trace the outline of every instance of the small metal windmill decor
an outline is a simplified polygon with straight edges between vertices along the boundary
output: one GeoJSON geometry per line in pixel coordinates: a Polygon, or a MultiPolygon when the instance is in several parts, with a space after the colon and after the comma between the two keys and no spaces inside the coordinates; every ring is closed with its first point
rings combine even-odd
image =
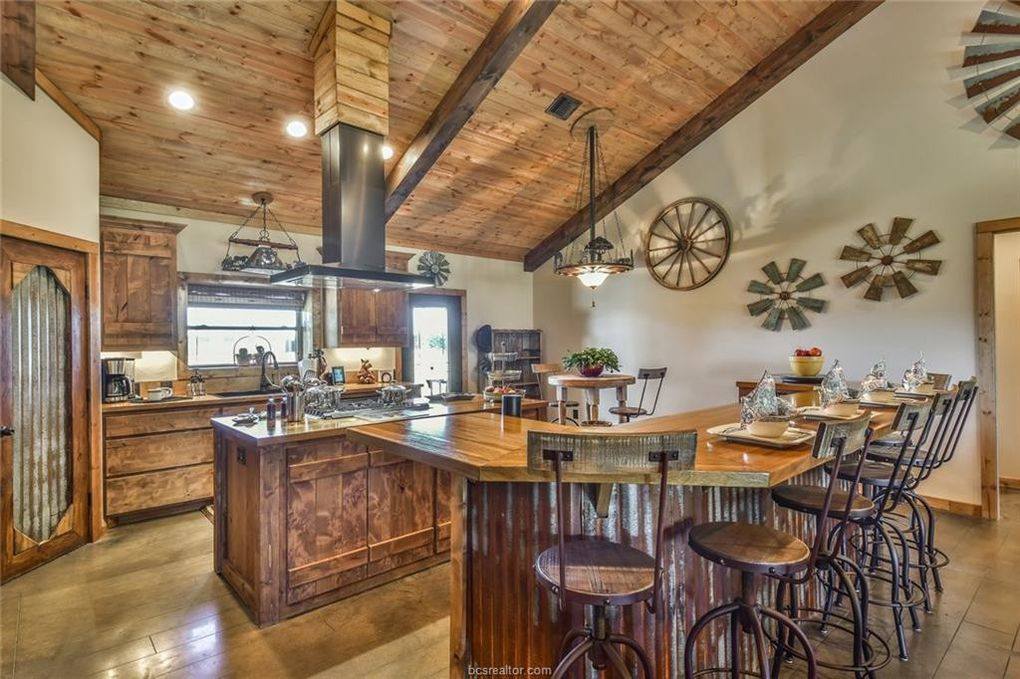
{"type": "Polygon", "coordinates": [[[907,234],[914,220],[909,218],[895,217],[890,232],[883,234],[879,233],[874,224],[868,224],[856,231],[865,244],[861,247],[848,245],[843,248],[839,259],[859,263],[860,267],[840,277],[845,286],[851,288],[868,281],[868,285],[863,298],[874,301],[881,301],[886,288],[894,287],[901,298],[907,298],[919,292],[911,280],[917,273],[934,276],[939,273],[942,260],[924,259],[918,255],[923,251],[939,243],[941,239],[930,229],[914,239],[909,238],[907,234]]]}
{"type": "Polygon", "coordinates": [[[781,330],[784,320],[788,320],[793,330],[800,330],[810,326],[810,322],[804,312],[809,311],[819,313],[824,312],[828,302],[807,294],[827,284],[819,272],[806,277],[803,273],[806,264],[805,260],[792,258],[785,272],[781,270],[774,260],[761,268],[767,278],[767,282],[754,280],[749,283],[747,290],[761,297],[756,301],[746,305],[751,316],[757,317],[767,313],[760,327],[775,331],[781,330]]]}
{"type": "Polygon", "coordinates": [[[446,257],[442,254],[436,251],[425,251],[419,257],[417,268],[418,273],[423,275],[432,277],[436,287],[442,287],[447,281],[451,272],[449,263],[446,257]]]}

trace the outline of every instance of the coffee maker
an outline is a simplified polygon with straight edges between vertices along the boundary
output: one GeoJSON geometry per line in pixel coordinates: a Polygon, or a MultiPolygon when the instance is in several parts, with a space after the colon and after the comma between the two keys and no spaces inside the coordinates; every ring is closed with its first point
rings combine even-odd
{"type": "Polygon", "coordinates": [[[134,358],[108,358],[102,360],[103,394],[103,402],[111,403],[130,400],[134,394],[134,358]]]}

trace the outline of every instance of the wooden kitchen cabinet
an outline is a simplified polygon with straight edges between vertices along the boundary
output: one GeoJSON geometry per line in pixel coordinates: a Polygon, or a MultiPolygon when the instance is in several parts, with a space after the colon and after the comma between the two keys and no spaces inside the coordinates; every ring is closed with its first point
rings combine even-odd
{"type": "Polygon", "coordinates": [[[339,328],[338,346],[370,347],[397,346],[406,346],[409,342],[409,306],[407,292],[403,290],[380,290],[376,292],[370,288],[344,288],[338,292],[339,328]]]}
{"type": "Polygon", "coordinates": [[[368,516],[367,501],[368,455],[364,448],[343,440],[302,444],[287,448],[287,601],[296,603],[365,577],[368,560],[368,516]]]}
{"type": "Polygon", "coordinates": [[[160,350],[177,351],[177,234],[184,228],[183,224],[103,217],[101,221],[102,317],[102,349],[107,350],[160,350]]]}
{"type": "Polygon", "coordinates": [[[111,521],[133,520],[175,513],[211,504],[213,496],[214,439],[210,419],[244,410],[266,397],[254,395],[250,401],[217,404],[215,399],[203,399],[192,402],[169,403],[160,407],[113,404],[104,408],[104,458],[103,462],[105,514],[111,521]]]}
{"type": "Polygon", "coordinates": [[[368,519],[369,576],[430,556],[434,552],[434,498],[435,470],[428,466],[399,457],[373,451],[370,455],[368,474],[368,519]]]}

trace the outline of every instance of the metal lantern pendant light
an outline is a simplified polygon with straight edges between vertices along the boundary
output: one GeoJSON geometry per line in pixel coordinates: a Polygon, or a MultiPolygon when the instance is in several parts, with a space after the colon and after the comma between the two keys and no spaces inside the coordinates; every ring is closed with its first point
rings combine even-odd
{"type": "Polygon", "coordinates": [[[599,222],[596,213],[596,198],[607,183],[604,158],[600,148],[598,127],[595,122],[596,113],[609,114],[603,108],[583,115],[575,124],[573,130],[585,130],[585,156],[581,168],[576,195],[578,213],[584,208],[584,189],[587,184],[588,240],[582,249],[576,249],[576,242],[555,255],[554,263],[556,275],[577,277],[583,285],[595,290],[611,275],[633,270],[633,254],[624,251],[622,231],[615,209],[608,217],[601,220],[601,235],[598,230],[599,222]],[[610,216],[615,224],[617,243],[609,239],[605,222],[610,216]]]}
{"type": "Polygon", "coordinates": [[[227,252],[220,266],[225,271],[240,271],[253,273],[270,274],[286,270],[302,263],[297,244],[284,227],[268,207],[273,200],[272,194],[268,192],[257,192],[251,196],[257,207],[229,237],[227,252]],[[256,240],[238,237],[239,232],[247,226],[261,212],[261,229],[256,240]],[[270,215],[288,242],[275,242],[270,239],[268,225],[270,215]],[[230,248],[233,244],[252,247],[256,248],[248,255],[230,255],[230,248]],[[295,262],[289,265],[284,263],[279,254],[278,250],[294,250],[296,258],[295,262]]]}

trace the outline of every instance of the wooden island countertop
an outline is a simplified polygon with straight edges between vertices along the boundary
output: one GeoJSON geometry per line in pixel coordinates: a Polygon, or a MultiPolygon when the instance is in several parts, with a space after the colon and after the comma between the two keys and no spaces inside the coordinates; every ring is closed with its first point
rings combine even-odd
{"type": "MultiPolygon", "coordinates": [[[[577,428],[547,422],[503,417],[497,414],[475,413],[452,418],[432,418],[356,426],[346,430],[349,440],[461,475],[472,481],[491,482],[549,482],[552,475],[527,470],[527,432],[532,430],[576,432],[577,428]]],[[[735,404],[674,415],[641,419],[609,429],[590,429],[602,435],[697,430],[698,446],[694,469],[671,472],[670,483],[678,485],[745,487],[756,488],[776,486],[825,462],[812,457],[810,444],[787,449],[776,449],[727,441],[704,432],[709,427],[739,421],[739,407],[735,404]]],[[[895,409],[877,409],[873,411],[872,426],[878,435],[888,433],[895,409]]],[[[640,475],[615,479],[622,483],[643,483],[655,481],[640,475]]],[[[807,428],[816,426],[812,421],[800,420],[798,426],[807,428]]],[[[566,479],[582,482],[588,479],[567,474],[566,479]]]]}

